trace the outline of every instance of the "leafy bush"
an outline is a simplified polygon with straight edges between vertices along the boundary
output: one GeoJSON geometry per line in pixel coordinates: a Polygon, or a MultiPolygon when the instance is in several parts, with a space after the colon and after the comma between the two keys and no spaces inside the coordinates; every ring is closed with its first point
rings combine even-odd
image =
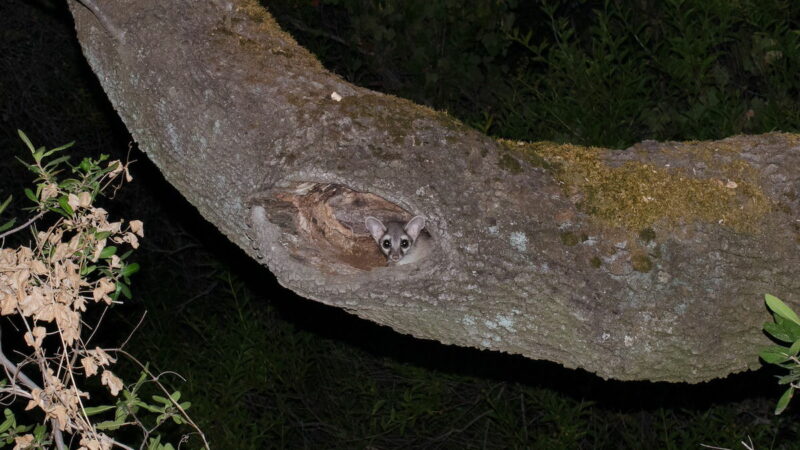
{"type": "Polygon", "coordinates": [[[795,312],[779,299],[769,294],[765,294],[766,305],[773,314],[774,322],[766,322],[763,327],[764,331],[775,340],[791,345],[776,345],[763,349],[758,355],[767,363],[776,365],[788,371],[787,375],[779,377],[778,384],[789,385],[779,400],[774,413],[779,414],[785,410],[795,391],[800,385],[800,359],[798,355],[800,351],[800,319],[795,312]]]}
{"type": "Polygon", "coordinates": [[[625,146],[643,139],[708,139],[736,134],[800,129],[799,92],[795,76],[800,68],[799,2],[684,0],[622,2],[618,0],[562,2],[520,2],[516,0],[485,2],[402,0],[278,0],[267,5],[302,44],[318,54],[325,64],[355,83],[443,109],[482,130],[502,137],[530,140],[555,140],[594,145],[625,146]]]}
{"type": "MultiPolygon", "coordinates": [[[[0,392],[13,407],[4,409],[5,420],[0,425],[0,440],[19,449],[52,446],[66,449],[65,435],[70,436],[86,449],[131,448],[107,434],[125,427],[138,428],[148,449],[172,449],[172,444],[162,444],[156,429],[168,420],[180,425],[189,424],[202,436],[185,411],[191,404],[180,401],[180,392],[168,392],[146,366],[141,366],[139,380],[129,387],[109,369],[119,355],[132,357],[121,348],[111,349],[90,345],[100,323],[88,326],[83,314],[93,305],[109,307],[123,297],[131,298],[130,278],[140,267],[127,261],[132,251],[118,253],[121,245],[137,248],[144,229],[141,221],[109,221],[107,210],[94,206],[95,199],[104,192],[120,188],[123,179],[130,181],[127,165],[103,155],[96,159],[86,158],[74,166],[69,164],[69,156],[59,155],[72,144],[53,149],[35,148],[21,131],[20,136],[32,153],[34,162],[25,166],[36,175],[36,190],[26,189],[25,194],[36,205],[30,208],[32,218],[12,230],[14,219],[4,222],[0,240],[13,233],[31,229],[32,245],[0,249],[0,315],[16,317],[14,324],[25,344],[14,353],[27,356],[14,363],[5,349],[0,349],[0,362],[5,370],[0,392]],[[102,399],[103,391],[85,388],[94,376],[116,400],[112,405],[91,401],[89,390],[102,399]],[[20,403],[16,399],[28,399],[26,408],[42,421],[36,426],[19,424],[20,403]],[[158,387],[165,395],[144,399],[141,391],[146,383],[158,387]],[[48,212],[57,216],[46,229],[40,232],[36,227],[48,212]],[[103,417],[113,411],[113,418],[94,420],[94,416],[103,417]]],[[[10,203],[10,196],[0,207],[0,214],[10,203]]]]}

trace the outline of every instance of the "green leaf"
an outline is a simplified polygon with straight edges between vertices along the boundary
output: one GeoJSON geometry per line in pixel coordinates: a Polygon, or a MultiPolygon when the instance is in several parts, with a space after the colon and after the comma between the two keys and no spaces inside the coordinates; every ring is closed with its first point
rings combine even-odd
{"type": "Polygon", "coordinates": [[[69,204],[68,202],[68,198],[66,195],[62,195],[62,196],[58,198],[58,202],[62,209],[67,213],[69,217],[71,217],[75,214],[72,208],[69,204]]]}
{"type": "Polygon", "coordinates": [[[47,427],[46,426],[42,424],[38,424],[35,428],[33,432],[36,441],[40,443],[44,440],[47,429],[47,427]]]}
{"type": "Polygon", "coordinates": [[[133,263],[128,265],[124,266],[120,272],[120,276],[127,277],[139,271],[140,267],[138,263],[133,263]]]}
{"type": "Polygon", "coordinates": [[[64,156],[57,158],[48,162],[44,167],[45,171],[49,171],[53,169],[60,164],[69,160],[70,156],[64,156]]]}
{"type": "Polygon", "coordinates": [[[16,221],[16,218],[12,218],[12,219],[5,223],[1,225],[0,226],[0,232],[3,232],[12,228],[16,221]]]}
{"type": "Polygon", "coordinates": [[[800,325],[800,319],[795,312],[791,310],[788,306],[779,299],[769,294],[765,294],[765,300],[769,309],[778,315],[799,325],[800,325]]]}
{"type": "Polygon", "coordinates": [[[124,283],[120,282],[116,282],[116,289],[115,294],[120,293],[127,298],[130,299],[132,298],[132,294],[129,287],[124,283]]]}
{"type": "Polygon", "coordinates": [[[789,350],[789,354],[792,356],[796,356],[800,350],[800,339],[797,339],[791,346],[789,350]]]}
{"type": "Polygon", "coordinates": [[[0,426],[0,433],[3,433],[7,431],[11,428],[16,426],[15,416],[14,416],[13,412],[7,408],[3,411],[6,418],[0,426]]]}
{"type": "Polygon", "coordinates": [[[95,238],[98,240],[100,240],[108,238],[111,234],[111,232],[109,231],[102,231],[104,232],[99,232],[95,233],[95,238]]]}
{"type": "Polygon", "coordinates": [[[87,407],[85,408],[85,412],[87,416],[90,416],[102,413],[103,412],[116,408],[116,406],[112,405],[101,405],[103,406],[87,407]]]}
{"type": "Polygon", "coordinates": [[[84,172],[88,172],[94,165],[90,158],[84,158],[81,162],[79,166],[79,169],[83,170],[84,172]]]}
{"type": "Polygon", "coordinates": [[[776,346],[772,346],[767,348],[762,349],[759,353],[759,357],[769,364],[779,364],[789,360],[789,349],[785,347],[776,346]]]}
{"type": "Polygon", "coordinates": [[[61,151],[70,147],[74,145],[76,141],[73,141],[66,144],[48,151],[42,156],[47,157],[59,151],[61,151]]]}
{"type": "Polygon", "coordinates": [[[124,423],[125,422],[109,421],[106,421],[96,424],[96,428],[99,430],[109,430],[111,431],[119,429],[124,423]]]}
{"type": "Polygon", "coordinates": [[[101,259],[105,259],[109,258],[114,255],[117,251],[117,247],[113,246],[106,246],[100,253],[99,258],[101,259]]]}
{"type": "Polygon", "coordinates": [[[152,395],[152,399],[157,402],[162,403],[168,406],[172,404],[172,402],[168,399],[162,396],[156,395],[152,395]]]}
{"type": "Polygon", "coordinates": [[[12,197],[10,194],[9,197],[1,204],[0,205],[0,212],[1,214],[10,203],[12,199],[12,197]]]}
{"type": "Polygon", "coordinates": [[[97,266],[95,265],[90,265],[92,266],[85,267],[81,270],[80,275],[83,276],[89,275],[97,269],[97,266]]]}
{"type": "Polygon", "coordinates": [[[774,338],[780,341],[787,342],[792,342],[792,340],[789,333],[782,325],[775,322],[765,322],[763,326],[764,331],[774,338]]]}
{"type": "Polygon", "coordinates": [[[794,388],[789,387],[783,394],[778,401],[775,410],[774,414],[777,415],[781,414],[786,408],[793,395],[794,388]]]}
{"type": "Polygon", "coordinates": [[[18,134],[21,139],[26,145],[32,153],[35,152],[35,149],[31,142],[27,136],[24,132],[18,129],[18,134]]]}
{"type": "Polygon", "coordinates": [[[25,188],[24,191],[25,195],[31,200],[36,203],[39,203],[39,200],[32,190],[28,188],[25,188]]]}

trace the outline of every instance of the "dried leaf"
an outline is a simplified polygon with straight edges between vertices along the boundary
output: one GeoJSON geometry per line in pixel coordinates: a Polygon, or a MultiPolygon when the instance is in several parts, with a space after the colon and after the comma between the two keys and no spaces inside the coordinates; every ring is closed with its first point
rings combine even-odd
{"type": "Polygon", "coordinates": [[[140,220],[133,220],[129,222],[129,226],[131,231],[140,237],[144,237],[143,230],[143,222],[140,220]]]}
{"type": "Polygon", "coordinates": [[[24,335],[25,342],[29,345],[37,349],[41,347],[42,341],[46,334],[46,328],[39,326],[33,328],[32,332],[26,332],[24,335]]]}
{"type": "Polygon", "coordinates": [[[32,261],[31,268],[34,274],[39,275],[39,276],[48,274],[48,269],[46,265],[41,261],[37,259],[32,261]]]}
{"type": "Polygon", "coordinates": [[[101,383],[108,386],[112,395],[117,397],[119,391],[123,389],[123,383],[121,379],[108,370],[104,370],[101,376],[101,383]]]}
{"type": "Polygon", "coordinates": [[[78,196],[78,203],[80,207],[85,208],[91,205],[91,202],[92,198],[90,193],[88,192],[81,192],[78,196]]]}
{"type": "Polygon", "coordinates": [[[85,374],[87,377],[95,375],[98,371],[98,366],[95,361],[93,357],[89,356],[81,358],[81,363],[85,371],[85,374]]]}
{"type": "Polygon", "coordinates": [[[69,205],[73,210],[73,211],[78,209],[80,205],[80,202],[78,196],[72,193],[71,193],[69,194],[68,195],[67,202],[69,205]]]}
{"type": "Polygon", "coordinates": [[[96,262],[100,257],[100,255],[103,250],[106,246],[107,240],[103,239],[96,242],[95,247],[91,261],[96,262]]]}
{"type": "Polygon", "coordinates": [[[30,449],[37,448],[34,444],[34,436],[31,434],[25,434],[25,435],[14,437],[15,446],[14,446],[13,450],[19,450],[30,449]]]}
{"type": "Polygon", "coordinates": [[[40,200],[45,201],[58,195],[58,188],[56,184],[51,183],[44,186],[40,195],[40,200]]]}
{"type": "Polygon", "coordinates": [[[111,304],[112,300],[107,294],[114,292],[117,289],[113,281],[107,277],[99,279],[97,286],[93,291],[93,298],[95,302],[99,302],[101,300],[105,301],[107,304],[111,304]]]}

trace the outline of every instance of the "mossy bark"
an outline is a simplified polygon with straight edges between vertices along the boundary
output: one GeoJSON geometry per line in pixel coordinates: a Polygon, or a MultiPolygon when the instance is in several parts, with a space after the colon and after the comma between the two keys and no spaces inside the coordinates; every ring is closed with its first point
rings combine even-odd
{"type": "Polygon", "coordinates": [[[255,2],[217,0],[208,2],[139,0],[135,2],[102,2],[94,13],[75,2],[70,3],[85,56],[134,138],[174,186],[231,240],[271,269],[282,284],[300,294],[419,337],[545,359],[592,371],[603,377],[697,382],[758,366],[756,350],[767,341],[759,330],[766,317],[762,294],[770,292],[797,306],[800,300],[799,243],[800,140],[794,135],[737,136],[718,142],[665,143],[645,142],[625,151],[539,143],[496,142],[443,114],[398,98],[355,87],[327,71],[276,24],[255,2]],[[365,216],[405,219],[417,214],[426,216],[434,251],[420,263],[387,268],[362,223],[365,216]]]}

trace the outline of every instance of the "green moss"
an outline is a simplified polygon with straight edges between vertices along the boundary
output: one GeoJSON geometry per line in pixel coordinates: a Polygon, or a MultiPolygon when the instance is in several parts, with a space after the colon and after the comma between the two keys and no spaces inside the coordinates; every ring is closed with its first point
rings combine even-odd
{"type": "Polygon", "coordinates": [[[647,243],[652,241],[655,239],[656,235],[655,231],[650,227],[648,227],[643,229],[639,231],[639,236],[641,240],[647,243]]]}
{"type": "Polygon", "coordinates": [[[631,262],[634,270],[644,273],[651,271],[653,267],[653,263],[647,255],[643,253],[634,253],[631,258],[631,262]]]}
{"type": "Polygon", "coordinates": [[[660,221],[668,226],[697,221],[722,224],[737,231],[755,232],[760,220],[771,208],[771,203],[758,184],[758,173],[746,162],[735,158],[740,150],[734,144],[716,143],[690,143],[675,152],[687,152],[686,159],[704,162],[708,167],[721,174],[719,178],[698,178],[685,170],[657,166],[636,161],[628,162],[616,167],[609,166],[601,158],[609,149],[543,142],[537,143],[512,143],[505,141],[504,145],[532,164],[544,160],[548,162],[546,166],[569,194],[582,193],[582,199],[576,205],[584,212],[607,224],[633,230],[643,230],[660,221]],[[725,158],[719,156],[723,153],[728,153],[725,158]]]}
{"type": "Polygon", "coordinates": [[[562,243],[563,244],[567,246],[574,246],[578,244],[579,243],[579,239],[578,238],[574,233],[570,232],[563,232],[560,236],[562,243]]]}
{"type": "Polygon", "coordinates": [[[596,257],[591,258],[590,263],[593,267],[598,268],[602,265],[602,261],[599,257],[595,256],[596,257]]]}

